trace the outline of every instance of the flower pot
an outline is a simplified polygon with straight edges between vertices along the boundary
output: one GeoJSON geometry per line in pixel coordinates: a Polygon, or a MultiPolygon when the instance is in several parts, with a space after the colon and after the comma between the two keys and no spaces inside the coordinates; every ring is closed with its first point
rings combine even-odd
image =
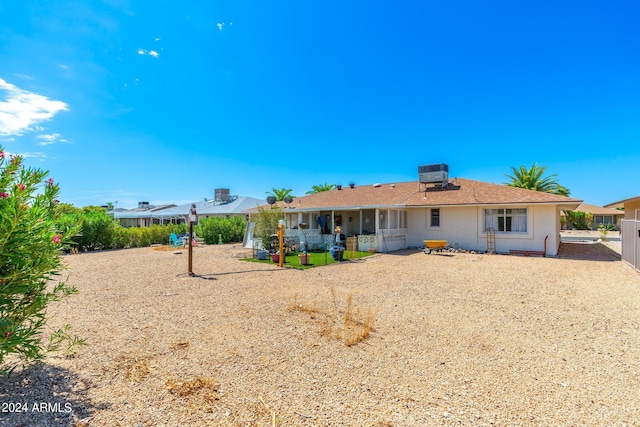
{"type": "Polygon", "coordinates": [[[258,250],[257,253],[257,259],[260,260],[266,260],[267,258],[267,251],[265,250],[258,250]]]}
{"type": "Polygon", "coordinates": [[[272,253],[271,258],[274,263],[279,263],[280,259],[279,260],[280,255],[278,254],[273,254],[272,253]]]}
{"type": "Polygon", "coordinates": [[[299,226],[300,229],[306,229],[308,226],[308,224],[306,223],[300,223],[299,226]]]}
{"type": "Polygon", "coordinates": [[[309,254],[299,254],[299,260],[301,265],[308,265],[309,263],[309,254]]]}
{"type": "Polygon", "coordinates": [[[338,261],[342,261],[343,259],[344,250],[342,249],[331,249],[330,252],[330,254],[333,260],[338,261]]]}

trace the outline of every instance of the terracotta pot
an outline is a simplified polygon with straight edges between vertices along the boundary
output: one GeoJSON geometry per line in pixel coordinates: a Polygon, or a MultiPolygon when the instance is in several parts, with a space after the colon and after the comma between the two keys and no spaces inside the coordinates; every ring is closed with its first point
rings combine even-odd
{"type": "Polygon", "coordinates": [[[300,264],[303,265],[308,265],[309,263],[309,254],[299,254],[298,257],[299,255],[300,264]]]}

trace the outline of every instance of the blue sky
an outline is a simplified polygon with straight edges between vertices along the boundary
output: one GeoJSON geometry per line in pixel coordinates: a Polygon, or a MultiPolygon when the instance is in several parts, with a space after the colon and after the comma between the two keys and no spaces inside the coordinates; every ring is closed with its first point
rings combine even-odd
{"type": "Polygon", "coordinates": [[[600,206],[640,194],[636,168],[640,163],[640,5],[638,1],[449,1],[235,1],[0,0],[0,143],[7,152],[25,155],[30,165],[46,170],[62,186],[61,200],[80,206],[118,201],[118,207],[135,207],[138,201],[181,203],[213,197],[214,188],[231,188],[231,193],[262,198],[272,188],[289,188],[301,196],[315,184],[367,184],[416,180],[418,165],[447,162],[451,176],[503,184],[511,166],[544,164],[575,197],[600,206]]]}

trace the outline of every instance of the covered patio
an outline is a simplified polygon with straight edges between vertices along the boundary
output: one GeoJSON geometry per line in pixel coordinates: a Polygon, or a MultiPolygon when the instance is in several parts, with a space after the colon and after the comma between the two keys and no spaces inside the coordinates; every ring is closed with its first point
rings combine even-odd
{"type": "Polygon", "coordinates": [[[347,250],[389,252],[405,248],[407,240],[407,209],[371,208],[362,208],[344,209],[338,209],[306,211],[285,209],[285,237],[292,239],[298,244],[303,241],[311,250],[333,244],[338,239],[345,245],[347,250]],[[335,230],[339,228],[339,233],[335,230]]]}

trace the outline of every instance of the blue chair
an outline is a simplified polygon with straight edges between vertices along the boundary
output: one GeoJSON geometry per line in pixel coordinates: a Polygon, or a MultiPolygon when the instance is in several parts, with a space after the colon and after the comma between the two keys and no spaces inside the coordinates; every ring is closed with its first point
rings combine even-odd
{"type": "Polygon", "coordinates": [[[170,238],[169,245],[173,247],[178,247],[183,246],[183,240],[178,237],[175,233],[171,233],[170,236],[170,238]]]}

